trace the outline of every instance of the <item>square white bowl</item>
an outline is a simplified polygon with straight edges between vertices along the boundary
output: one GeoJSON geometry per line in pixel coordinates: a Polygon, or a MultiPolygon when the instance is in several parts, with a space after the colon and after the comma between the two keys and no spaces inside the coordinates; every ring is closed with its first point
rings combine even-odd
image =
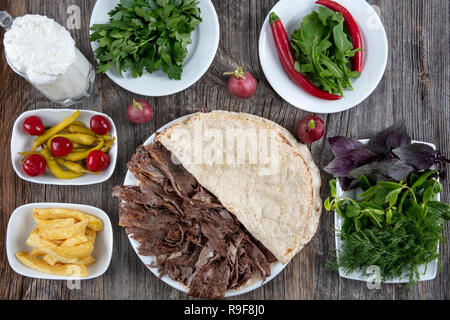
{"type": "Polygon", "coordinates": [[[113,239],[112,226],[109,217],[105,212],[98,208],[86,205],[63,203],[32,203],[17,207],[10,217],[7,229],[6,242],[6,248],[8,261],[12,269],[17,273],[23,276],[34,278],[56,280],[71,280],[75,279],[84,280],[95,278],[100,276],[105,273],[109,266],[111,261],[113,245],[113,239]],[[87,267],[88,276],[80,278],[48,274],[30,268],[22,264],[16,257],[16,253],[22,251],[30,252],[33,248],[26,245],[26,240],[36,225],[37,225],[33,217],[33,208],[59,208],[76,209],[97,217],[103,222],[103,231],[97,232],[97,236],[94,245],[94,250],[92,255],[97,261],[92,265],[87,267]]]}
{"type": "MultiPolygon", "coordinates": [[[[438,269],[438,260],[436,259],[426,265],[422,265],[418,268],[420,276],[418,281],[423,281],[435,279],[438,269]]],[[[339,231],[342,227],[344,220],[337,212],[334,212],[334,219],[336,234],[335,232],[336,254],[339,259],[339,253],[342,249],[342,242],[339,236],[339,231]]],[[[357,271],[350,273],[346,273],[340,266],[339,271],[340,277],[360,281],[374,281],[374,276],[364,276],[362,271],[357,271]]],[[[338,180],[336,186],[336,194],[338,197],[343,196],[355,199],[363,191],[359,188],[347,191],[343,191],[338,180]]],[[[381,283],[408,283],[409,279],[405,273],[402,277],[397,278],[384,281],[381,283]]],[[[412,143],[419,143],[424,144],[436,149],[434,144],[418,141],[412,141],[412,143]]],[[[358,140],[364,144],[368,143],[369,139],[358,140]]],[[[440,193],[437,196],[437,201],[440,201],[440,193]]],[[[439,243],[437,247],[437,252],[439,252],[439,243]]]]}
{"type": "Polygon", "coordinates": [[[24,132],[23,127],[24,120],[30,116],[37,116],[42,119],[44,126],[52,126],[57,124],[74,113],[76,109],[38,109],[36,110],[26,111],[19,116],[14,123],[11,140],[11,158],[13,167],[18,176],[24,180],[41,184],[66,185],[87,185],[101,183],[109,179],[113,173],[116,165],[118,149],[118,140],[116,127],[112,119],[107,115],[99,112],[88,110],[80,110],[80,115],[76,121],[81,121],[89,127],[90,118],[96,115],[104,116],[110,122],[111,126],[110,134],[116,138],[108,153],[110,159],[110,163],[108,167],[98,175],[86,174],[80,177],[72,179],[60,179],[53,175],[47,167],[45,174],[35,177],[28,176],[23,170],[20,161],[24,157],[18,153],[31,150],[35,136],[31,136],[24,132]]]}

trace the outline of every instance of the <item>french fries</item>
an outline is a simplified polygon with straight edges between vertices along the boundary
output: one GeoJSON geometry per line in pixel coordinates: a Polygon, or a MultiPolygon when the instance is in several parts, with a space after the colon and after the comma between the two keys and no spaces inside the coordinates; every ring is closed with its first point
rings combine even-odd
{"type": "Polygon", "coordinates": [[[44,220],[38,218],[37,215],[33,214],[33,216],[35,220],[39,226],[56,226],[61,228],[62,227],[73,226],[71,225],[75,224],[75,219],[73,218],[62,219],[44,220]]]}
{"type": "Polygon", "coordinates": [[[83,234],[77,234],[72,237],[66,239],[61,245],[61,247],[70,247],[74,246],[90,241],[87,235],[83,234]]]}
{"type": "Polygon", "coordinates": [[[77,210],[61,208],[37,209],[33,209],[34,215],[32,215],[36,218],[44,220],[61,219],[72,218],[76,219],[80,221],[87,219],[89,228],[95,231],[103,231],[103,226],[102,221],[96,217],[87,214],[81,211],[77,210]]]}
{"type": "Polygon", "coordinates": [[[84,277],[89,276],[85,265],[81,264],[63,264],[57,263],[53,265],[48,264],[47,262],[36,257],[27,252],[19,252],[15,254],[19,261],[25,265],[33,269],[46,273],[65,276],[84,277]]]}
{"type": "Polygon", "coordinates": [[[88,266],[92,265],[96,260],[92,256],[89,256],[85,257],[79,260],[77,263],[84,264],[82,265],[88,266]]]}
{"type": "Polygon", "coordinates": [[[27,245],[34,247],[56,258],[58,261],[66,263],[74,263],[79,259],[91,254],[94,248],[94,247],[92,242],[87,242],[77,246],[71,247],[62,247],[57,245],[53,243],[49,240],[42,238],[39,234],[35,233],[30,235],[26,242],[27,245]]]}
{"type": "Polygon", "coordinates": [[[19,261],[30,268],[46,273],[57,275],[81,277],[86,277],[88,274],[86,267],[92,265],[96,260],[92,255],[97,231],[103,230],[103,224],[101,220],[82,211],[62,208],[50,208],[48,209],[33,209],[33,217],[37,224],[27,239],[26,244],[34,248],[31,252],[19,252],[15,255],[19,261]]]}
{"type": "Polygon", "coordinates": [[[43,256],[43,260],[49,264],[51,265],[55,265],[58,261],[58,260],[50,255],[47,254],[43,256]]]}
{"type": "Polygon", "coordinates": [[[52,240],[68,239],[77,235],[84,235],[88,222],[87,220],[84,220],[70,226],[58,227],[60,226],[43,225],[39,226],[39,235],[45,239],[52,240]]]}
{"type": "Polygon", "coordinates": [[[46,254],[38,249],[34,248],[30,253],[32,255],[36,257],[42,257],[46,255],[46,254]]]}

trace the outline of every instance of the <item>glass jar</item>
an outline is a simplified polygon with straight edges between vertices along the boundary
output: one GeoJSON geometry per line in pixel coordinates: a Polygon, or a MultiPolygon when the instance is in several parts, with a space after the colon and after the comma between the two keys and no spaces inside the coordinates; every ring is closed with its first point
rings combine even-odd
{"type": "MultiPolygon", "coordinates": [[[[5,54],[8,64],[14,71],[25,79],[35,87],[39,91],[49,99],[54,102],[62,105],[69,106],[79,102],[83,99],[90,96],[95,78],[95,69],[82,53],[75,47],[75,61],[67,69],[64,74],[59,75],[56,80],[48,84],[41,84],[33,83],[26,74],[16,69],[9,60],[5,49],[5,54]]],[[[0,26],[7,31],[12,26],[13,19],[6,11],[0,11],[0,26]]]]}

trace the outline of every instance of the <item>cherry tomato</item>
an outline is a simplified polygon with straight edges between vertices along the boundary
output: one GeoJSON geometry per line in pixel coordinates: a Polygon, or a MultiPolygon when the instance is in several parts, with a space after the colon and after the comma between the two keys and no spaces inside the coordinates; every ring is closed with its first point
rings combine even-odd
{"type": "Polygon", "coordinates": [[[100,115],[96,115],[91,118],[90,123],[90,127],[93,132],[99,135],[103,135],[107,134],[110,130],[111,126],[109,122],[105,117],[100,115]]]}
{"type": "Polygon", "coordinates": [[[30,176],[38,176],[44,173],[46,169],[46,162],[44,158],[41,155],[37,154],[31,154],[24,160],[23,165],[23,169],[26,174],[30,176]]]}
{"type": "Polygon", "coordinates": [[[105,153],[99,150],[94,150],[89,153],[86,163],[86,165],[90,171],[96,172],[103,171],[108,166],[110,161],[109,156],[105,153]]]}
{"type": "Polygon", "coordinates": [[[42,120],[39,117],[35,116],[31,116],[26,118],[23,124],[23,128],[26,133],[30,135],[37,136],[39,136],[43,134],[45,130],[42,120]]]}
{"type": "Polygon", "coordinates": [[[56,137],[52,139],[51,144],[51,148],[52,154],[58,157],[65,156],[72,152],[73,146],[72,142],[68,139],[64,137],[56,137]]]}

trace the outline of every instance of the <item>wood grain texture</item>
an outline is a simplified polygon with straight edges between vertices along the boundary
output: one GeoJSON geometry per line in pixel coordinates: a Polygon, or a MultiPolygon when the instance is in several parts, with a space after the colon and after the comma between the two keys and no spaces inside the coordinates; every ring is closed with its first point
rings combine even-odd
{"type": "MultiPolygon", "coordinates": [[[[57,108],[10,69],[5,60],[3,46],[0,45],[0,121],[3,133],[0,137],[0,299],[188,299],[186,295],[170,287],[152,275],[139,260],[129,243],[123,230],[117,226],[117,201],[111,197],[112,186],[122,184],[126,171],[125,164],[138,146],[157,129],[172,120],[195,111],[200,106],[216,109],[246,112],[271,119],[293,132],[296,122],[307,114],[283,101],[272,89],[265,78],[260,66],[257,49],[259,34],[263,22],[276,0],[259,0],[225,1],[213,0],[220,21],[221,37],[218,52],[209,70],[195,85],[180,93],[168,97],[148,98],[154,109],[154,118],[148,125],[134,126],[126,119],[125,106],[136,96],[120,88],[104,76],[97,76],[92,96],[75,108],[97,110],[109,114],[115,121],[118,132],[119,154],[115,173],[107,183],[90,186],[45,186],[22,181],[14,172],[11,164],[9,147],[13,122],[23,111],[41,108],[57,108]],[[99,207],[109,213],[114,229],[114,247],[112,263],[105,275],[99,278],[82,282],[80,289],[69,290],[65,281],[50,281],[25,278],[14,273],[7,262],[5,244],[7,223],[13,210],[23,204],[43,201],[82,203],[99,207]],[[259,80],[258,90],[252,99],[244,101],[230,97],[222,73],[242,65],[259,80]]],[[[434,142],[440,150],[450,150],[450,0],[371,0],[370,4],[378,6],[388,36],[389,46],[389,60],[384,77],[372,95],[357,107],[345,112],[321,116],[327,123],[326,136],[343,135],[355,138],[369,137],[399,119],[405,119],[413,139],[434,142]]],[[[333,215],[324,211],[317,235],[276,278],[261,288],[233,299],[450,299],[450,269],[449,262],[450,250],[447,244],[441,245],[442,269],[434,280],[416,284],[410,289],[403,285],[382,285],[379,290],[369,290],[365,283],[343,279],[326,268],[326,262],[332,257],[334,249],[333,215]]],[[[46,15],[65,25],[68,17],[67,7],[75,3],[81,8],[81,29],[71,31],[78,47],[93,62],[93,57],[88,40],[89,16],[96,1],[76,0],[45,1],[41,0],[0,0],[0,10],[5,10],[16,16],[31,13],[46,15]]],[[[323,140],[312,145],[313,156],[319,166],[323,168],[332,158],[330,150],[323,140]]],[[[448,178],[444,183],[443,201],[450,202],[448,178]]],[[[325,183],[321,190],[321,195],[324,199],[330,192],[325,183]]],[[[323,182],[331,177],[322,172],[323,182]]],[[[448,230],[444,233],[448,239],[450,235],[448,230]]]]}

